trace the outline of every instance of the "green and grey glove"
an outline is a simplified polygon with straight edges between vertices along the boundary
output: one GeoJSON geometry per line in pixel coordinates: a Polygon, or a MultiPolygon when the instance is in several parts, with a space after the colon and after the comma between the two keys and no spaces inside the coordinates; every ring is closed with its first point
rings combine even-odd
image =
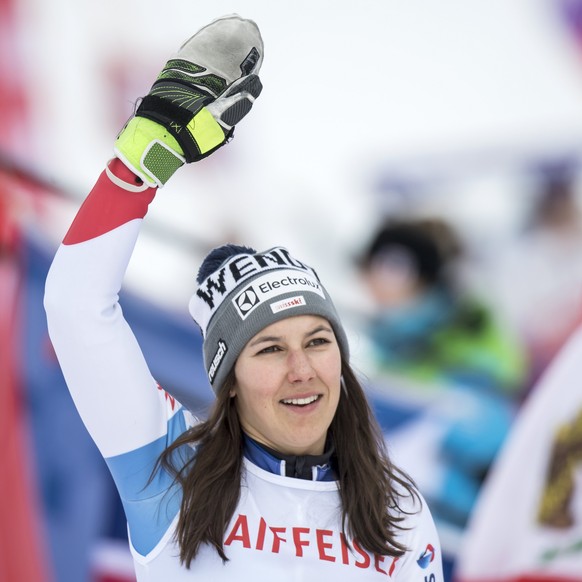
{"type": "Polygon", "coordinates": [[[248,113],[263,88],[258,75],[263,58],[263,44],[260,32],[256,24],[237,15],[230,15],[215,20],[201,29],[183,44],[176,54],[168,61],[148,93],[141,101],[136,111],[118,135],[114,148],[115,155],[150,187],[163,186],[182,164],[199,161],[223,145],[232,137],[235,125],[248,113]]]}

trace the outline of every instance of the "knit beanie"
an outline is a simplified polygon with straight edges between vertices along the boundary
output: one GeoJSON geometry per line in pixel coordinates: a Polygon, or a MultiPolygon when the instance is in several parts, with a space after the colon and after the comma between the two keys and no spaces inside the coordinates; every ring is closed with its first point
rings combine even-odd
{"type": "Polygon", "coordinates": [[[291,316],[314,315],[324,317],[332,326],[343,357],[347,359],[349,355],[348,341],[334,304],[313,268],[294,258],[285,247],[275,247],[260,253],[251,248],[228,244],[217,248],[210,252],[201,265],[197,279],[198,287],[189,303],[190,314],[199,326],[203,336],[203,352],[205,369],[212,388],[217,393],[247,342],[260,331],[271,324],[291,316]]]}
{"type": "Polygon", "coordinates": [[[397,256],[401,256],[407,259],[416,276],[425,284],[432,285],[440,281],[444,273],[446,265],[446,259],[440,249],[436,234],[422,222],[391,222],[382,227],[375,235],[359,262],[362,267],[367,268],[377,262],[381,264],[384,260],[397,256]]]}

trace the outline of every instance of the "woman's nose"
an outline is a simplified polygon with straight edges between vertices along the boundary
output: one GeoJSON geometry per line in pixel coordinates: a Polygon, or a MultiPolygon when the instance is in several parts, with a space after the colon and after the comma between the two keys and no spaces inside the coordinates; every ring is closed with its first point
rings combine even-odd
{"type": "Polygon", "coordinates": [[[315,376],[315,372],[311,362],[307,354],[302,350],[290,351],[288,358],[288,377],[290,382],[305,382],[311,379],[315,376]]]}

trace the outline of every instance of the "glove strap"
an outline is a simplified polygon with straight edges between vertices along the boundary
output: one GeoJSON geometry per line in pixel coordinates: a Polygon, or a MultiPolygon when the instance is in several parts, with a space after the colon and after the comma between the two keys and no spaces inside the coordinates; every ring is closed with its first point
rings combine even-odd
{"type": "Polygon", "coordinates": [[[147,95],[142,101],[136,112],[136,116],[147,118],[160,124],[173,136],[180,146],[187,164],[196,161],[209,154],[225,142],[225,132],[203,106],[213,101],[212,96],[199,100],[199,108],[193,112],[181,106],[175,105],[168,100],[152,95],[147,95]]]}

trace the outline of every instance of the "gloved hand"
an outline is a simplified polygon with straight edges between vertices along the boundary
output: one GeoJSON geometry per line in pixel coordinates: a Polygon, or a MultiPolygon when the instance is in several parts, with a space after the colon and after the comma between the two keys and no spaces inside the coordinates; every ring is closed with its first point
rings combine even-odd
{"type": "Polygon", "coordinates": [[[263,58],[263,44],[259,29],[254,22],[235,15],[230,15],[215,20],[201,29],[183,44],[176,54],[168,61],[150,90],[118,136],[114,148],[115,155],[149,186],[163,186],[178,168],[185,163],[195,162],[209,155],[228,141],[233,135],[234,127],[249,111],[262,89],[258,75],[263,58]]]}

